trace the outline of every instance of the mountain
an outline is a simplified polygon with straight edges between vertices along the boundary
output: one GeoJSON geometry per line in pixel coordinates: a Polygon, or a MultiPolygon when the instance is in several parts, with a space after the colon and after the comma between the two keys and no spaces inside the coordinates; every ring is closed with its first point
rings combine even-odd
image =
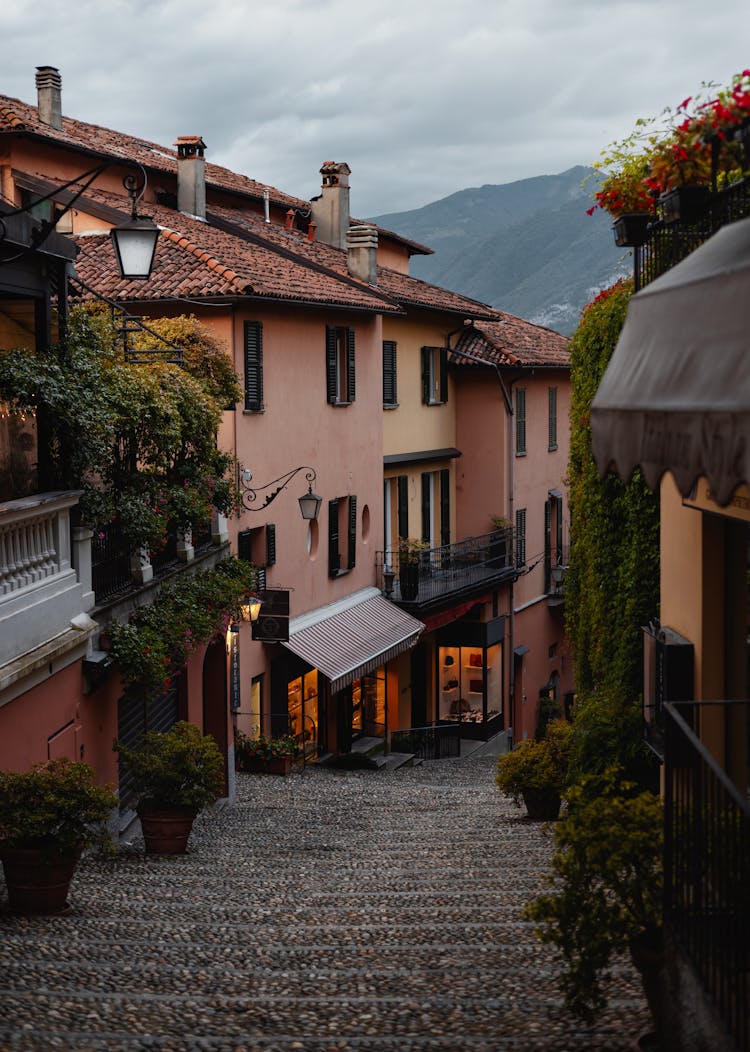
{"type": "Polygon", "coordinates": [[[569,335],[576,329],[583,306],[618,276],[633,273],[630,254],[614,246],[610,217],[598,210],[591,217],[585,213],[592,201],[581,185],[585,175],[596,176],[592,169],[578,166],[556,175],[539,176],[510,183],[462,190],[415,210],[378,216],[372,221],[434,249],[434,256],[413,256],[410,270],[414,276],[467,295],[518,316],[569,335]]]}

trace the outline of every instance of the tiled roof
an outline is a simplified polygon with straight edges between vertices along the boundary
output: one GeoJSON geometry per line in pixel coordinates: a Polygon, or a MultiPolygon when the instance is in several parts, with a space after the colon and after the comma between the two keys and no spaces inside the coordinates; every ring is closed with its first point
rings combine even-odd
{"type": "Polygon", "coordinates": [[[461,336],[450,356],[452,363],[460,365],[479,365],[474,359],[480,358],[485,364],[507,366],[530,366],[570,368],[570,342],[567,338],[552,330],[526,321],[504,312],[497,311],[495,322],[479,321],[469,326],[461,336]]]}
{"type": "Polygon", "coordinates": [[[494,318],[498,313],[490,306],[461,295],[387,268],[378,267],[378,288],[405,306],[414,306],[457,314],[464,318],[494,318]]]}
{"type": "MultiPolygon", "coordinates": [[[[210,225],[161,206],[148,205],[149,212],[162,230],[153,272],[147,281],[123,281],[119,276],[110,237],[106,234],[76,237],[79,250],[75,268],[82,280],[99,294],[121,302],[171,299],[180,297],[251,296],[289,302],[325,304],[383,313],[399,313],[398,307],[370,290],[368,286],[352,279],[344,280],[287,253],[281,252],[272,244],[251,243],[210,225]]],[[[114,195],[99,191],[92,197],[110,207],[119,200],[114,195]]]]}
{"type": "MultiPolygon", "coordinates": [[[[14,98],[0,95],[0,133],[23,132],[44,137],[69,147],[108,157],[115,157],[140,163],[148,170],[165,172],[176,178],[177,168],[177,151],[172,148],[99,126],[67,117],[62,117],[62,131],[40,121],[37,107],[14,98]]],[[[271,202],[285,208],[295,208],[308,212],[311,203],[226,168],[206,161],[205,169],[207,186],[238,193],[262,202],[264,189],[269,189],[271,202]]],[[[380,234],[401,243],[411,250],[411,254],[433,254],[431,249],[399,234],[378,227],[380,234]]],[[[201,141],[199,136],[181,136],[177,141],[186,142],[201,141]]],[[[362,222],[352,218],[352,223],[362,222]]]]}

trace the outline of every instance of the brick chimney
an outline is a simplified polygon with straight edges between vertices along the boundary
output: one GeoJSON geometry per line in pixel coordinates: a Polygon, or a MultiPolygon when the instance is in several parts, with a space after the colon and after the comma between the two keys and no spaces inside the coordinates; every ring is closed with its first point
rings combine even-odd
{"type": "Polygon", "coordinates": [[[347,237],[347,268],[350,275],[368,283],[373,286],[377,286],[377,264],[378,232],[375,226],[367,224],[349,226],[347,237]]]}
{"type": "Polygon", "coordinates": [[[57,68],[50,66],[37,66],[36,83],[38,99],[38,114],[41,122],[57,130],[62,131],[61,89],[61,77],[57,68]]]}
{"type": "Polygon", "coordinates": [[[175,144],[178,152],[178,210],[182,212],[205,220],[206,214],[205,169],[204,153],[206,146],[201,136],[180,136],[175,144]]]}
{"type": "Polygon", "coordinates": [[[346,237],[349,224],[349,177],[351,170],[346,163],[326,161],[319,170],[322,176],[322,194],[312,201],[312,217],[317,225],[316,235],[318,240],[337,248],[345,249],[347,245],[346,237]]]}

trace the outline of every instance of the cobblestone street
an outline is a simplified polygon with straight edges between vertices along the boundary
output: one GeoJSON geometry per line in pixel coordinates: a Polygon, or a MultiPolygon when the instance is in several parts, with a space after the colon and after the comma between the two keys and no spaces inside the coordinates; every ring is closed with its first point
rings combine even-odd
{"type": "Polygon", "coordinates": [[[139,840],[116,860],[82,862],[71,890],[72,913],[64,917],[28,919],[9,916],[4,891],[0,909],[0,1048],[11,1050],[214,1050],[218,1052],[327,1052],[331,1050],[424,1050],[501,1052],[505,1050],[629,1050],[649,1023],[637,976],[628,963],[615,971],[609,1009],[590,1030],[562,1010],[558,967],[551,949],[538,943],[519,915],[523,904],[539,886],[551,853],[551,837],[496,791],[493,757],[434,762],[395,771],[340,773],[315,768],[283,778],[239,774],[237,803],[198,819],[187,857],[144,857],[139,840]]]}

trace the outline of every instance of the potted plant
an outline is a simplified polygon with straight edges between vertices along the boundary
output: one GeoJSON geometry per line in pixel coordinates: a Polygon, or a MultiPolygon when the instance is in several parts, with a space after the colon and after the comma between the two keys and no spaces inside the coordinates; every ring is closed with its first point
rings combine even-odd
{"type": "Polygon", "coordinates": [[[285,775],[289,773],[291,763],[299,748],[296,738],[290,734],[275,738],[264,737],[251,738],[238,730],[235,734],[235,752],[238,769],[249,772],[285,775]]]}
{"type": "Polygon", "coordinates": [[[642,980],[657,1032],[662,1036],[669,1030],[666,1016],[669,1000],[664,993],[662,922],[663,869],[662,864],[663,830],[662,802],[657,794],[639,790],[635,783],[619,780],[619,768],[609,768],[604,775],[586,776],[567,793],[568,813],[556,828],[551,891],[536,898],[524,910],[525,917],[537,923],[536,933],[542,942],[555,944],[562,952],[566,967],[563,983],[566,1006],[586,1020],[594,1019],[606,1002],[604,983],[612,957],[628,950],[642,980]]]}
{"type": "Polygon", "coordinates": [[[68,891],[77,862],[84,848],[96,844],[106,845],[110,838],[105,824],[111,811],[117,806],[117,796],[110,788],[97,785],[94,771],[87,763],[58,759],[39,764],[26,773],[0,772],[0,850],[11,909],[24,913],[55,913],[66,909],[68,891]]]}
{"type": "Polygon", "coordinates": [[[571,728],[565,720],[553,720],[547,727],[545,736],[539,740],[530,739],[520,742],[514,750],[498,758],[496,782],[501,792],[511,796],[519,807],[522,799],[531,820],[553,821],[557,818],[560,810],[562,795],[567,783],[571,728]]]}
{"type": "Polygon", "coordinates": [[[137,799],[136,808],[141,824],[147,853],[170,854],[185,853],[195,815],[219,796],[223,788],[224,760],[214,739],[209,735],[204,735],[191,723],[179,721],[168,732],[147,732],[139,746],[131,748],[115,743],[124,767],[130,774],[137,799]]]}
{"type": "Polygon", "coordinates": [[[416,600],[419,589],[420,572],[422,568],[422,553],[430,548],[428,542],[413,538],[401,538],[398,543],[399,569],[399,580],[401,599],[408,601],[416,600]]]}

